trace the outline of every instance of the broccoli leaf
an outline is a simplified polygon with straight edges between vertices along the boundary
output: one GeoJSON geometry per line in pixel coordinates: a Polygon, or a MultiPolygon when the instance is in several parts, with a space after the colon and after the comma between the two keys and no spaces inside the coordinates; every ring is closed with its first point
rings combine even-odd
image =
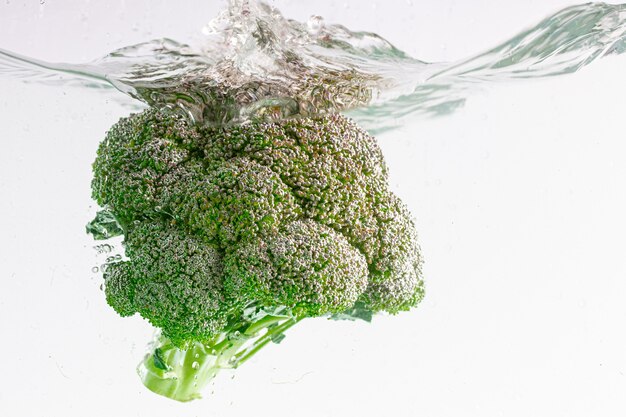
{"type": "Polygon", "coordinates": [[[92,235],[95,240],[103,240],[122,235],[124,233],[123,229],[112,212],[105,208],[104,210],[98,211],[94,219],[86,225],[86,232],[92,235]]]}
{"type": "Polygon", "coordinates": [[[160,348],[156,348],[153,354],[153,358],[154,366],[158,369],[166,371],[170,371],[170,368],[162,357],[162,353],[160,348]]]}
{"type": "Polygon", "coordinates": [[[373,317],[373,312],[369,309],[361,302],[355,302],[354,306],[341,313],[334,314],[330,316],[330,319],[335,320],[349,320],[353,321],[358,320],[362,320],[367,322],[371,322],[373,317]]]}

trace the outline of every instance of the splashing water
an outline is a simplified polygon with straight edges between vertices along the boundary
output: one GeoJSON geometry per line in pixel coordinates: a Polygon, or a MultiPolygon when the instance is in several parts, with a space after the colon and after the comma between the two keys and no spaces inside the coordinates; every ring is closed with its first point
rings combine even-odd
{"type": "MultiPolygon", "coordinates": [[[[114,88],[151,106],[168,106],[181,110],[197,122],[218,124],[257,119],[273,120],[292,116],[308,116],[327,112],[346,111],[359,123],[374,133],[392,128],[409,116],[447,114],[461,106],[472,91],[488,82],[551,76],[573,72],[603,56],[623,53],[626,49],[626,5],[591,3],[564,9],[508,41],[482,54],[454,63],[427,63],[410,57],[376,34],[365,32],[353,32],[340,25],[327,25],[321,17],[315,15],[306,23],[286,19],[275,9],[266,4],[243,0],[232,0],[227,9],[204,28],[202,41],[193,45],[180,43],[170,39],[159,39],[117,50],[89,64],[48,63],[0,49],[0,74],[48,84],[71,84],[95,88],[114,88]]],[[[129,105],[136,105],[136,100],[128,100],[129,105]]]]}

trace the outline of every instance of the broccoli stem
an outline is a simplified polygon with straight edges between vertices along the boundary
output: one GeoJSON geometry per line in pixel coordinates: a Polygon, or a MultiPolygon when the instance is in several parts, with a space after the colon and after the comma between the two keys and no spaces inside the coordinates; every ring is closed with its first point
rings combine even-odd
{"type": "Polygon", "coordinates": [[[153,392],[178,401],[185,402],[201,398],[202,391],[221,369],[231,369],[236,368],[248,360],[270,342],[280,343],[285,331],[300,321],[304,316],[287,316],[267,313],[251,321],[246,321],[216,336],[207,343],[193,342],[184,349],[177,347],[166,337],[161,335],[156,338],[152,350],[138,366],[137,371],[144,385],[153,392]]]}

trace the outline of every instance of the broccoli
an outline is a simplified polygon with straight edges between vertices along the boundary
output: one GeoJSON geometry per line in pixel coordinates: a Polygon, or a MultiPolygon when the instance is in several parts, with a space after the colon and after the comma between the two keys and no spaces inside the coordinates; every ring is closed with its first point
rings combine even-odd
{"type": "MultiPolygon", "coordinates": [[[[171,110],[153,108],[120,120],[105,136],[93,165],[93,198],[117,221],[124,236],[126,260],[106,265],[104,273],[106,301],[122,316],[139,314],[160,330],[152,351],[138,367],[144,384],[154,392],[181,401],[194,400],[219,369],[238,367],[269,342],[282,341],[284,331],[304,318],[324,316],[335,318],[368,318],[381,310],[393,314],[413,308],[424,297],[420,255],[414,224],[406,207],[388,188],[387,167],[375,139],[341,114],[219,127],[195,124],[171,110]]],[[[99,229],[91,222],[91,231],[99,229]]]]}

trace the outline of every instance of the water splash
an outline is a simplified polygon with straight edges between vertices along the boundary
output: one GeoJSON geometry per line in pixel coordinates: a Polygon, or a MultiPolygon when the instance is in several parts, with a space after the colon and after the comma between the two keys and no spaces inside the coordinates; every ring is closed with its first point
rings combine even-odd
{"type": "Polygon", "coordinates": [[[203,28],[203,39],[195,44],[183,44],[170,39],[160,39],[120,49],[89,64],[54,64],[0,50],[0,74],[48,84],[72,84],[95,88],[114,88],[151,106],[169,106],[183,111],[197,122],[218,124],[256,119],[276,119],[338,111],[346,111],[368,130],[376,132],[395,127],[409,116],[448,114],[461,106],[472,91],[488,82],[545,77],[573,72],[603,56],[623,53],[626,49],[626,5],[592,3],[566,8],[488,52],[454,63],[427,63],[410,57],[376,34],[365,32],[353,32],[340,25],[327,25],[319,15],[304,23],[287,19],[267,4],[243,0],[233,0],[227,9],[203,28]]]}
{"type": "Polygon", "coordinates": [[[545,19],[538,24],[496,47],[482,54],[444,66],[442,70],[434,73],[423,82],[416,84],[412,92],[384,102],[374,103],[366,108],[357,109],[350,114],[367,128],[381,130],[394,127],[408,116],[425,115],[441,115],[451,113],[464,104],[469,94],[486,83],[555,76],[574,72],[602,57],[624,53],[626,49],[626,4],[612,5],[601,3],[590,3],[567,8],[545,19]]]}

